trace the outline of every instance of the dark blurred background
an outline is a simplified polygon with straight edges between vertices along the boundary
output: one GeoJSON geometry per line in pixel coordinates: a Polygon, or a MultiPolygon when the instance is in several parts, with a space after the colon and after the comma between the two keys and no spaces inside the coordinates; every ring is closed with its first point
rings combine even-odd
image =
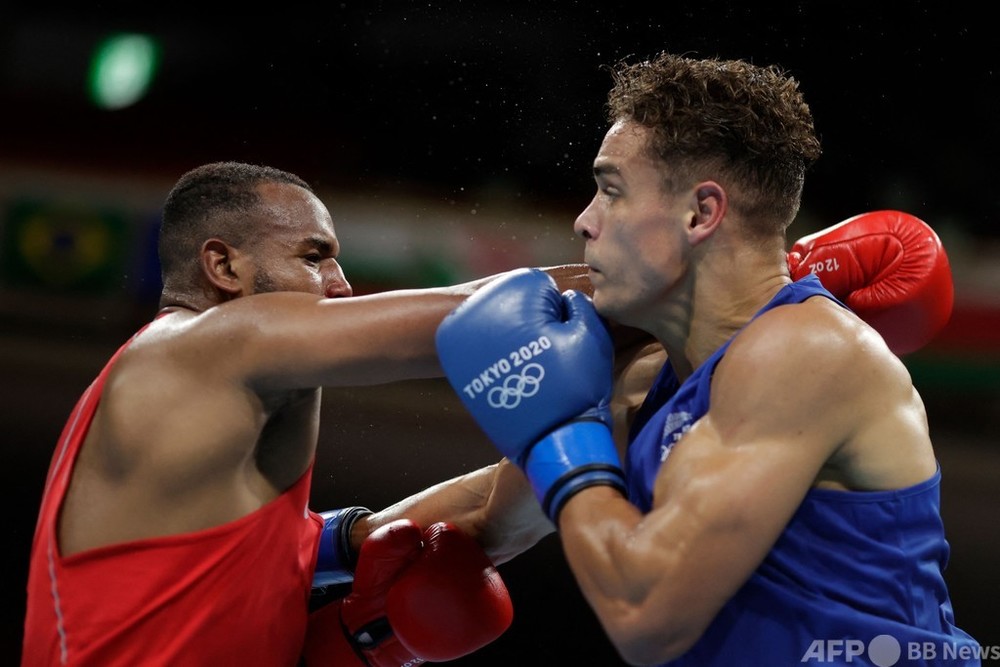
{"type": "MultiPolygon", "coordinates": [[[[0,663],[15,664],[20,651],[28,548],[49,456],[71,406],[114,349],[155,311],[159,275],[153,246],[161,201],[180,173],[203,162],[225,159],[267,163],[296,172],[312,183],[331,210],[344,246],[343,262],[358,292],[443,283],[514,267],[580,259],[571,221],[593,195],[590,165],[605,130],[602,106],[610,79],[602,67],[622,58],[651,56],[661,49],[780,65],[798,78],[814,113],[826,152],[807,182],[804,205],[793,238],[867,210],[893,208],[916,214],[938,231],[950,256],[956,283],[955,311],[949,325],[926,349],[904,359],[924,396],[944,473],[943,508],[953,556],[947,572],[958,622],[985,646],[1000,646],[1000,542],[997,519],[1000,507],[1000,228],[1000,191],[996,186],[1000,105],[994,23],[985,10],[963,2],[854,3],[786,3],[767,9],[711,0],[656,9],[600,2],[340,2],[317,8],[293,3],[194,13],[132,4],[88,3],[86,10],[19,3],[0,17],[0,425],[10,570],[2,595],[0,663]]],[[[356,503],[378,508],[439,480],[493,461],[496,456],[442,382],[423,382],[325,393],[325,418],[313,500],[317,510],[356,503]]],[[[505,637],[462,664],[618,664],[615,654],[574,586],[555,536],[501,569],[515,599],[515,624],[505,637]]]]}

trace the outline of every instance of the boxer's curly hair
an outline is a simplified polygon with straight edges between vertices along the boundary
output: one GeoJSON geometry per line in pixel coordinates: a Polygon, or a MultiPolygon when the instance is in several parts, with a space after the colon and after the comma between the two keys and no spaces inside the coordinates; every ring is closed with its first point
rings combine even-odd
{"type": "MultiPolygon", "coordinates": [[[[651,150],[674,171],[682,170],[696,181],[709,175],[708,168],[728,175],[744,196],[731,203],[749,219],[779,221],[787,228],[799,210],[805,173],[822,153],[811,114],[796,80],[775,66],[757,66],[741,60],[697,59],[662,52],[653,59],[631,64],[624,61],[610,67],[613,83],[606,105],[607,121],[631,120],[653,130],[651,150]]],[[[668,180],[667,186],[683,184],[668,180]]]]}
{"type": "Polygon", "coordinates": [[[215,235],[238,247],[257,238],[261,230],[248,222],[260,212],[261,198],[256,187],[264,183],[283,183],[296,185],[312,192],[311,187],[297,175],[276,168],[232,161],[225,161],[206,164],[193,169],[181,176],[168,195],[163,208],[158,247],[163,280],[197,270],[199,250],[205,239],[215,235]]]}

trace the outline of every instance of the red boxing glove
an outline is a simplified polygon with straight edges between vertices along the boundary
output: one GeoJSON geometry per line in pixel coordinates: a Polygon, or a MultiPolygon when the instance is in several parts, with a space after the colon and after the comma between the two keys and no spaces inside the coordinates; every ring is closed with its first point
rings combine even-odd
{"type": "Polygon", "coordinates": [[[425,662],[403,646],[393,633],[385,614],[386,597],[392,586],[411,563],[419,557],[423,547],[421,529],[411,521],[400,520],[382,526],[371,533],[360,549],[351,593],[341,600],[329,604],[310,614],[303,654],[303,664],[307,667],[401,667],[425,662]]]}
{"type": "Polygon", "coordinates": [[[436,523],[422,533],[417,525],[405,518],[380,527],[365,540],[359,554],[352,592],[345,598],[311,613],[303,655],[305,667],[397,667],[450,660],[469,654],[495,640],[511,625],[513,610],[508,591],[489,558],[472,538],[450,524],[436,523]]]}
{"type": "Polygon", "coordinates": [[[431,662],[449,661],[471,653],[498,638],[511,624],[513,617],[512,603],[505,585],[492,562],[474,539],[450,524],[436,522],[423,532],[425,547],[419,558],[403,574],[389,591],[386,602],[386,612],[400,642],[415,654],[431,662]]]}
{"type": "Polygon", "coordinates": [[[860,214],[824,230],[802,238],[793,244],[788,260],[792,278],[796,280],[814,272],[826,288],[881,334],[894,354],[903,355],[919,350],[944,327],[951,315],[954,297],[954,289],[949,261],[938,236],[925,222],[909,214],[891,209],[860,214]]]}

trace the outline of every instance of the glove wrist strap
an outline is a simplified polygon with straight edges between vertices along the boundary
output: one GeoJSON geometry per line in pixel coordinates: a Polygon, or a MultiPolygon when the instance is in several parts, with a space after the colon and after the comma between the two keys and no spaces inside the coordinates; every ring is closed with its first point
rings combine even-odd
{"type": "Polygon", "coordinates": [[[609,429],[601,420],[580,420],[571,422],[558,428],[537,442],[526,455],[523,467],[543,510],[552,522],[558,525],[557,519],[562,508],[571,497],[583,489],[597,485],[613,486],[624,495],[626,491],[625,480],[618,454],[609,429]]]}
{"type": "Polygon", "coordinates": [[[358,519],[373,513],[365,507],[355,506],[320,513],[324,520],[324,526],[320,537],[316,567],[312,587],[319,588],[340,584],[353,582],[357,555],[352,548],[350,539],[352,527],[358,519]]]}

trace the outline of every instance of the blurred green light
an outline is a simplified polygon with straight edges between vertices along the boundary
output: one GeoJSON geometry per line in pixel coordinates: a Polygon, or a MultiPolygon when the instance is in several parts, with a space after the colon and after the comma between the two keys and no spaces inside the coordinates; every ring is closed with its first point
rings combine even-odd
{"type": "Polygon", "coordinates": [[[119,34],[106,39],[99,44],[91,61],[88,80],[89,96],[96,106],[106,109],[120,109],[133,104],[144,96],[152,81],[158,63],[159,49],[151,37],[139,34],[119,34]]]}

